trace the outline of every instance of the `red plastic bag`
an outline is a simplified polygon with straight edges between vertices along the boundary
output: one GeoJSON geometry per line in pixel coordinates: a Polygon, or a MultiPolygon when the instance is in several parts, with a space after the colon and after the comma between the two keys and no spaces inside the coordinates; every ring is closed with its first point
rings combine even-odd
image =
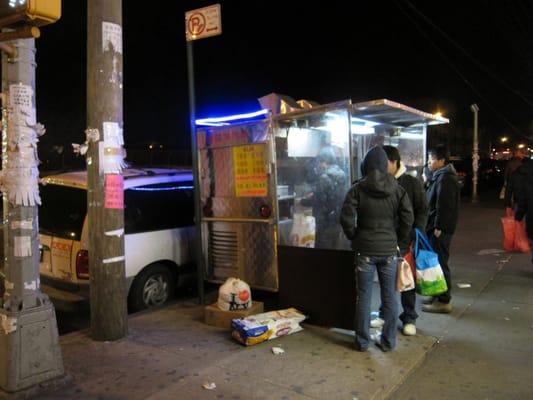
{"type": "Polygon", "coordinates": [[[523,221],[519,222],[515,220],[515,237],[514,246],[515,250],[523,253],[527,253],[531,250],[528,238],[526,232],[525,225],[523,221]]]}
{"type": "Polygon", "coordinates": [[[503,247],[505,251],[509,252],[514,251],[515,247],[515,243],[516,227],[517,223],[513,217],[502,217],[501,220],[502,224],[503,238],[503,247]]]}
{"type": "Polygon", "coordinates": [[[416,265],[414,256],[412,250],[410,249],[408,253],[403,257],[406,262],[410,265],[413,276],[416,276],[416,265]]]}

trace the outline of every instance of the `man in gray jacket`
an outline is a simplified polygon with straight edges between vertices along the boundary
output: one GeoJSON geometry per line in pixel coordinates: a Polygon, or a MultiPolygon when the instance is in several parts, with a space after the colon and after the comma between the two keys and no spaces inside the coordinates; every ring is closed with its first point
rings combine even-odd
{"type": "Polygon", "coordinates": [[[342,208],[340,221],[346,237],[352,242],[352,247],[356,253],[355,257],[357,294],[355,320],[355,346],[358,351],[366,351],[370,341],[370,305],[374,273],[377,268],[380,285],[384,324],[382,335],[375,343],[383,351],[392,351],[396,344],[396,323],[398,316],[396,293],[397,251],[398,243],[408,242],[414,219],[408,196],[403,188],[399,186],[395,178],[388,173],[388,160],[385,152],[381,147],[377,146],[368,151],[362,163],[363,178],[352,186],[347,194],[342,208]]]}

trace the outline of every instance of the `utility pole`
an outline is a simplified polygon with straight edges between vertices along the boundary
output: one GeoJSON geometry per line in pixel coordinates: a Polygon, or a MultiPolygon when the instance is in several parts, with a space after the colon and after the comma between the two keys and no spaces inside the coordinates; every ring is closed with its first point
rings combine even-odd
{"type": "Polygon", "coordinates": [[[472,166],[473,170],[472,181],[472,202],[476,202],[479,200],[478,195],[478,179],[479,157],[479,152],[478,129],[478,115],[479,107],[474,102],[470,107],[474,115],[473,141],[473,145],[472,166]]]}
{"type": "Polygon", "coordinates": [[[5,261],[5,290],[0,311],[0,388],[9,392],[21,390],[60,376],[64,373],[54,308],[47,296],[40,291],[39,268],[39,246],[38,207],[39,203],[37,143],[38,137],[44,133],[44,127],[36,121],[35,90],[35,39],[16,39],[8,43],[11,54],[2,53],[2,180],[4,196],[4,236],[6,256],[5,261]]]}
{"type": "Polygon", "coordinates": [[[117,340],[127,335],[127,314],[124,245],[124,198],[122,170],[124,166],[123,135],[123,99],[122,0],[89,0],[88,4],[87,43],[87,133],[88,213],[89,247],[91,325],[91,334],[94,340],[105,341],[117,340]]]}

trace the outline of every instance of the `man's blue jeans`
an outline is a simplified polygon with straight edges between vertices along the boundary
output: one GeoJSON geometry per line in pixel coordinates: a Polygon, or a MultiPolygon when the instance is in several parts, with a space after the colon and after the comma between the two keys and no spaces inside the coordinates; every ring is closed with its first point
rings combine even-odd
{"type": "Polygon", "coordinates": [[[397,255],[385,256],[368,256],[357,253],[355,262],[357,295],[355,319],[355,343],[358,350],[363,351],[368,348],[370,340],[369,327],[370,329],[370,311],[374,272],[377,267],[377,269],[380,285],[382,310],[384,322],[381,339],[381,346],[382,350],[387,351],[394,349],[396,342],[398,310],[396,291],[397,259],[397,255]]]}

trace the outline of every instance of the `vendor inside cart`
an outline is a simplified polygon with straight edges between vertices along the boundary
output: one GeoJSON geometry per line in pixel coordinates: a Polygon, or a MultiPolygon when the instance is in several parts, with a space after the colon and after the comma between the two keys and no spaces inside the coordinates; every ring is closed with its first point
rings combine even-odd
{"type": "Polygon", "coordinates": [[[315,248],[338,248],[341,237],[341,231],[339,222],[341,203],[348,178],[346,173],[339,167],[334,148],[328,145],[322,148],[316,157],[312,170],[308,175],[311,179],[308,181],[313,190],[306,194],[300,201],[300,205],[312,208],[312,214],[315,219],[315,248]]]}
{"type": "Polygon", "coordinates": [[[342,235],[339,220],[339,216],[345,194],[350,186],[348,140],[349,131],[343,117],[331,112],[319,119],[315,118],[294,121],[276,134],[276,143],[279,215],[280,244],[285,245],[331,249],[348,248],[348,244],[342,235]],[[280,196],[280,190],[286,190],[289,196],[280,196]]]}

